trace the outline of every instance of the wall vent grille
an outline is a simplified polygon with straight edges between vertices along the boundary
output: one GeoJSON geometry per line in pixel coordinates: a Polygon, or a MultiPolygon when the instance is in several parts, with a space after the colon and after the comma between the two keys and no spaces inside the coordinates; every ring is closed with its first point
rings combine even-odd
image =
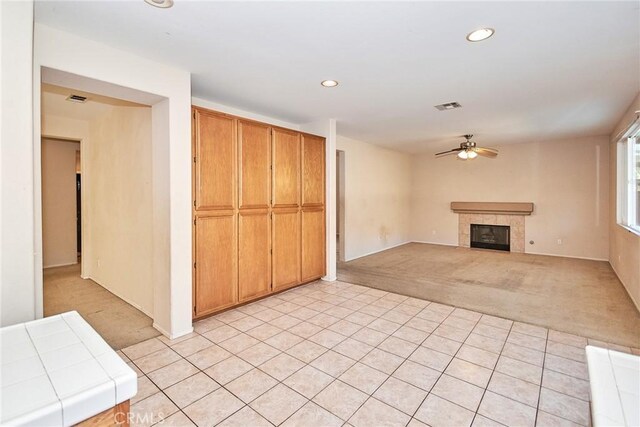
{"type": "Polygon", "coordinates": [[[71,94],[65,99],[71,102],[81,103],[85,103],[87,101],[87,97],[86,97],[79,95],[71,94]]]}
{"type": "Polygon", "coordinates": [[[451,103],[439,104],[441,105],[436,105],[435,108],[441,111],[452,110],[452,109],[461,108],[462,106],[457,102],[449,102],[451,103]]]}

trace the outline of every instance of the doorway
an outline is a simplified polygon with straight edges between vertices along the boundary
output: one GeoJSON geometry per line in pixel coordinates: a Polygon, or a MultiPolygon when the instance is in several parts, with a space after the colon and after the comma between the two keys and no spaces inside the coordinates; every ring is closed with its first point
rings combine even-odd
{"type": "Polygon", "coordinates": [[[346,239],[345,230],[345,152],[341,150],[336,150],[336,197],[337,201],[336,216],[336,238],[337,262],[345,262],[345,243],[346,239]]]}

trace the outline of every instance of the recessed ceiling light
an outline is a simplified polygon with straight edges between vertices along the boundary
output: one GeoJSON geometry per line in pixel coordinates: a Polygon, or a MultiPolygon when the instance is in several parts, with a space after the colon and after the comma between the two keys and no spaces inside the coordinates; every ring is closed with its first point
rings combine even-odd
{"type": "Polygon", "coordinates": [[[325,87],[335,87],[339,84],[338,81],[334,80],[325,80],[321,82],[321,85],[325,87]]]}
{"type": "Polygon", "coordinates": [[[162,8],[168,8],[172,7],[174,3],[173,0],[144,0],[146,3],[155,7],[162,8]]]}
{"type": "Polygon", "coordinates": [[[495,32],[495,30],[491,28],[482,28],[469,33],[466,37],[466,39],[471,42],[476,42],[485,40],[492,36],[495,32]]]}

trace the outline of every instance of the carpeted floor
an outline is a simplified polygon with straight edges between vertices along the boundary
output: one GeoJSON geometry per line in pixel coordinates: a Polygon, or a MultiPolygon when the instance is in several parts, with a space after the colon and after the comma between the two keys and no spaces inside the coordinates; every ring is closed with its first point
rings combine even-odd
{"type": "Polygon", "coordinates": [[[338,280],[465,308],[485,313],[629,346],[640,347],[640,314],[610,266],[607,262],[470,249],[418,243],[412,243],[338,265],[338,280]]]}
{"type": "Polygon", "coordinates": [[[80,278],[80,265],[44,269],[44,317],[75,310],[115,349],[123,348],[159,335],[158,331],[152,327],[152,319],[131,305],[124,301],[93,281],[80,278]]]}

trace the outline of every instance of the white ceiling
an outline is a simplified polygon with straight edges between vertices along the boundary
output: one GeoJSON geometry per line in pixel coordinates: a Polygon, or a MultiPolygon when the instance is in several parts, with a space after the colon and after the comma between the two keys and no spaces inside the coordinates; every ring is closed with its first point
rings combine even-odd
{"type": "Polygon", "coordinates": [[[482,2],[214,2],[175,0],[175,6],[169,10],[156,9],[139,0],[112,2],[88,1],[37,1],[36,21],[191,71],[193,95],[295,123],[302,123],[329,117],[336,118],[342,135],[410,152],[431,151],[460,141],[460,134],[474,133],[479,146],[608,134],[640,89],[640,2],[482,2]],[[479,44],[465,41],[467,32],[486,25],[497,29],[493,37],[479,44]],[[440,112],[432,106],[455,100],[464,106],[459,110],[440,112]],[[341,85],[330,90],[319,85],[322,79],[337,79],[341,85]]]}

